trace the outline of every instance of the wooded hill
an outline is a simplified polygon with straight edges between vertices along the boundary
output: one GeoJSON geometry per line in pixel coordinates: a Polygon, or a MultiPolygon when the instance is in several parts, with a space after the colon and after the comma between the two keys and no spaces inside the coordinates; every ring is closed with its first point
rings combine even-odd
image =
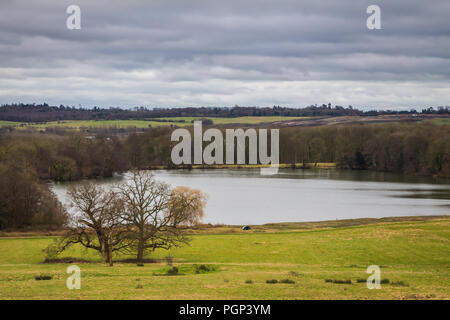
{"type": "Polygon", "coordinates": [[[231,118],[235,117],[252,116],[290,116],[294,117],[321,116],[368,116],[394,114],[450,114],[450,107],[446,106],[425,108],[420,111],[413,109],[406,111],[385,110],[381,111],[374,110],[368,111],[363,111],[356,109],[351,106],[345,107],[328,104],[319,106],[315,105],[304,108],[290,108],[277,106],[261,108],[257,107],[245,107],[235,106],[230,108],[224,107],[201,107],[195,108],[191,107],[171,108],[153,108],[137,107],[132,109],[112,108],[88,108],[68,106],[50,106],[46,103],[42,104],[7,104],[0,106],[0,120],[22,122],[41,122],[67,120],[117,120],[140,119],[171,117],[227,117],[231,118]]]}

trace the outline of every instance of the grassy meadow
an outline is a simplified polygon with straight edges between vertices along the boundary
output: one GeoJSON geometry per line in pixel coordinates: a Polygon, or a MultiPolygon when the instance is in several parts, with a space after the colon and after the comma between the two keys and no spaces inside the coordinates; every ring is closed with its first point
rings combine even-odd
{"type": "Polygon", "coordinates": [[[435,119],[425,120],[423,122],[425,123],[429,123],[437,125],[449,125],[450,123],[450,118],[443,118],[439,119],[435,119]]]}
{"type": "Polygon", "coordinates": [[[0,121],[0,127],[8,126],[12,126],[20,128],[33,128],[41,130],[47,128],[61,127],[61,128],[78,130],[81,128],[130,128],[128,127],[144,128],[166,126],[172,125],[177,126],[188,126],[192,125],[192,121],[202,119],[211,119],[215,125],[238,124],[251,124],[268,123],[278,121],[300,119],[304,119],[307,117],[297,117],[255,116],[253,117],[219,118],[215,117],[181,117],[161,118],[157,119],[165,121],[156,121],[152,119],[144,120],[76,120],[54,121],[42,123],[26,123],[6,121],[0,121]]]}
{"type": "Polygon", "coordinates": [[[5,127],[12,126],[14,127],[19,126],[23,124],[22,122],[18,122],[8,121],[0,120],[0,127],[5,127]]]}
{"type": "Polygon", "coordinates": [[[66,285],[68,263],[42,263],[45,257],[42,250],[55,239],[50,236],[26,236],[19,234],[1,234],[9,236],[0,238],[0,299],[450,299],[450,217],[404,218],[384,220],[368,219],[311,223],[290,223],[255,226],[249,231],[243,231],[238,227],[211,227],[193,231],[191,245],[167,251],[156,251],[151,257],[157,261],[139,266],[134,263],[125,263],[126,256],[117,256],[113,268],[101,263],[96,253],[77,247],[61,256],[85,260],[76,263],[81,269],[81,290],[67,290],[66,285]],[[387,279],[380,290],[369,290],[366,286],[366,268],[370,265],[380,265],[382,279],[387,279]],[[50,275],[52,280],[34,280],[39,275],[50,275]],[[169,275],[175,265],[178,269],[178,274],[169,275]],[[266,283],[270,280],[277,280],[279,283],[266,283]],[[351,284],[341,283],[350,280],[351,284]]]}
{"type": "MultiPolygon", "coordinates": [[[[72,120],[52,121],[41,123],[30,123],[7,121],[0,120],[0,127],[16,127],[19,129],[29,129],[44,130],[47,128],[62,128],[70,130],[78,130],[82,128],[140,128],[140,129],[152,127],[175,126],[183,127],[184,126],[191,126],[193,120],[208,119],[212,121],[214,125],[253,125],[283,121],[297,120],[302,119],[304,120],[317,118],[319,117],[298,117],[276,116],[248,116],[244,117],[227,118],[219,117],[168,117],[155,119],[135,120],[72,120]]],[[[435,125],[446,125],[450,124],[450,118],[439,118],[435,119],[425,119],[414,123],[427,123],[435,125]]],[[[339,119],[350,119],[353,117],[339,117],[339,119]]],[[[382,124],[386,122],[380,122],[377,124],[382,124]]]]}

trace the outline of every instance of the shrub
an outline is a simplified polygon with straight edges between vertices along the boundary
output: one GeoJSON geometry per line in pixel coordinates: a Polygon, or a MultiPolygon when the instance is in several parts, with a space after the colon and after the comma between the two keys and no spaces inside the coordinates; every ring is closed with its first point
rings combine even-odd
{"type": "Polygon", "coordinates": [[[212,272],[215,271],[215,267],[213,266],[206,265],[202,264],[203,265],[194,265],[194,269],[196,274],[212,272]]]}
{"type": "Polygon", "coordinates": [[[33,277],[36,279],[34,280],[50,280],[54,277],[50,275],[41,274],[41,275],[33,277]]]}
{"type": "Polygon", "coordinates": [[[352,281],[348,279],[349,280],[339,280],[333,279],[335,280],[329,279],[325,279],[325,282],[329,283],[342,284],[352,284],[352,281]]]}
{"type": "Polygon", "coordinates": [[[279,283],[290,284],[295,284],[295,281],[288,279],[283,279],[279,281],[281,282],[279,283]]]}
{"type": "Polygon", "coordinates": [[[334,280],[333,283],[338,284],[352,284],[352,281],[350,280],[334,280]]]}
{"type": "Polygon", "coordinates": [[[138,267],[142,267],[145,265],[142,263],[138,263],[137,265],[138,267]]]}
{"type": "Polygon", "coordinates": [[[397,286],[408,286],[410,285],[402,281],[394,281],[390,283],[392,284],[390,285],[397,286]]]}
{"type": "Polygon", "coordinates": [[[167,270],[167,274],[170,275],[175,275],[179,274],[179,272],[178,267],[174,266],[173,267],[167,270]]]}
{"type": "Polygon", "coordinates": [[[274,279],[270,280],[266,280],[266,283],[269,284],[274,284],[278,283],[278,280],[274,279]]]}
{"type": "Polygon", "coordinates": [[[251,280],[246,280],[245,283],[247,284],[251,284],[254,282],[251,280]]]}
{"type": "MultiPolygon", "coordinates": [[[[390,282],[390,280],[388,279],[381,279],[380,282],[380,284],[389,284],[390,282]]],[[[358,283],[364,283],[368,281],[365,279],[359,278],[355,281],[358,283]]]]}

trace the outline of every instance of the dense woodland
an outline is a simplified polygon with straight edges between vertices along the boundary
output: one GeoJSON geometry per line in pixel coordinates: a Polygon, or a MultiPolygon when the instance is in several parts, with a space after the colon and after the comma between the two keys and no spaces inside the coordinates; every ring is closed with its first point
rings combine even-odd
{"type": "Polygon", "coordinates": [[[17,165],[11,162],[7,163],[0,163],[0,230],[8,228],[11,229],[29,227],[31,226],[36,227],[45,228],[61,226],[67,221],[67,216],[65,210],[59,201],[50,189],[48,184],[43,183],[38,179],[35,168],[28,168],[17,165]]]}
{"type": "Polygon", "coordinates": [[[365,112],[355,109],[351,105],[345,108],[341,106],[332,106],[330,103],[319,106],[315,105],[304,108],[290,108],[275,106],[271,108],[247,107],[236,106],[231,108],[209,107],[204,107],[194,108],[190,107],[176,108],[154,108],[150,109],[143,107],[137,107],[133,109],[109,108],[86,108],[70,106],[50,106],[47,104],[20,104],[0,105],[0,120],[23,122],[41,122],[67,120],[117,120],[140,119],[171,117],[230,117],[253,116],[349,116],[362,115],[370,116],[392,114],[450,114],[450,106],[433,107],[403,111],[387,110],[381,111],[373,110],[365,112]]]}
{"type": "MultiPolygon", "coordinates": [[[[21,130],[3,129],[0,134],[0,173],[2,177],[0,181],[0,228],[14,228],[35,225],[61,225],[65,220],[65,212],[44,182],[49,181],[67,181],[85,178],[110,177],[116,172],[122,172],[133,168],[146,169],[161,165],[173,168],[170,156],[174,142],[169,141],[173,127],[160,127],[123,135],[113,131],[99,131],[95,134],[82,132],[56,131],[41,132],[21,130]]],[[[280,129],[280,163],[293,163],[335,162],[340,168],[373,170],[423,175],[435,175],[450,178],[450,126],[429,124],[406,123],[404,124],[376,124],[306,127],[290,127],[280,129]]]]}

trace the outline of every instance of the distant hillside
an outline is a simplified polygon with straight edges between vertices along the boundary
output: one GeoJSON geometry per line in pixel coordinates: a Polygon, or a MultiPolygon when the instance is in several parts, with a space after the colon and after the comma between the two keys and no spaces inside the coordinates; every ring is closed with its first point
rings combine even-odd
{"type": "Polygon", "coordinates": [[[319,106],[311,106],[304,108],[290,108],[275,106],[271,108],[247,107],[236,106],[231,108],[208,107],[164,108],[156,108],[150,109],[142,107],[138,107],[133,109],[109,108],[108,109],[95,107],[91,109],[85,108],[78,108],[66,106],[50,106],[47,104],[18,104],[0,105],[0,120],[6,121],[29,122],[39,122],[69,120],[122,120],[155,118],[172,117],[222,117],[229,118],[249,116],[274,116],[297,117],[320,116],[367,116],[397,114],[450,114],[450,107],[427,108],[419,112],[414,109],[407,111],[393,111],[389,110],[381,111],[363,111],[355,109],[350,106],[346,108],[339,106],[332,107],[331,104],[319,106]]]}

